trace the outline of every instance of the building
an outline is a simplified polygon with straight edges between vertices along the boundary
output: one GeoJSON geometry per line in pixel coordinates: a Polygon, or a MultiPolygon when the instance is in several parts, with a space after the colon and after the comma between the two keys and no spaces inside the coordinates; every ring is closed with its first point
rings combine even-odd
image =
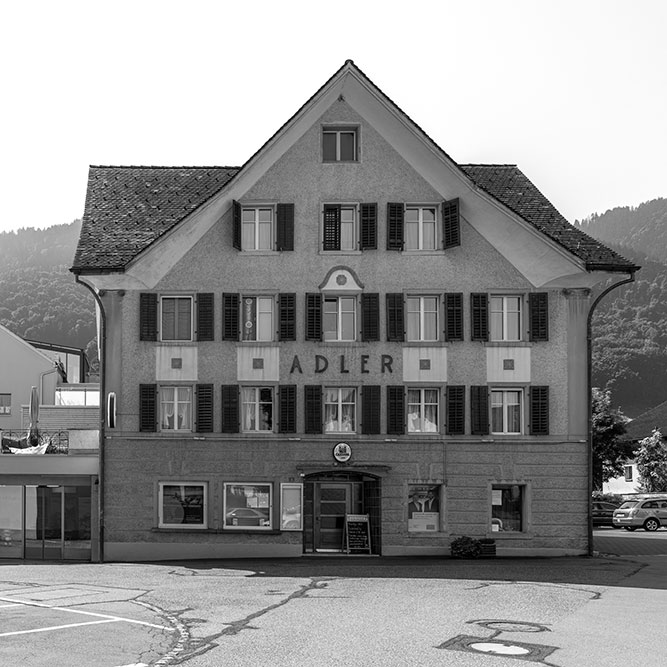
{"type": "Polygon", "coordinates": [[[110,560],[284,556],[329,552],[393,555],[448,554],[451,540],[460,535],[495,538],[499,555],[550,555],[587,553],[590,497],[587,392],[587,323],[593,286],[610,278],[630,279],[637,267],[571,226],[515,165],[458,165],[349,60],[240,168],[91,167],[81,234],[72,271],[96,296],[104,324],[102,359],[107,418],[103,439],[103,557],[110,560]]]}

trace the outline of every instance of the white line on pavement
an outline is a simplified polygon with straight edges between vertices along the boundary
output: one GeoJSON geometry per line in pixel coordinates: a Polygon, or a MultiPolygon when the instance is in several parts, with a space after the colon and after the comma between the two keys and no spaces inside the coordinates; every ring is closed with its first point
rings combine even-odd
{"type": "Polygon", "coordinates": [[[4,633],[0,633],[0,637],[4,637],[18,635],[57,630],[78,627],[90,625],[117,622],[121,619],[108,619],[104,620],[99,620],[80,623],[46,627],[27,630],[16,631],[4,633]]]}

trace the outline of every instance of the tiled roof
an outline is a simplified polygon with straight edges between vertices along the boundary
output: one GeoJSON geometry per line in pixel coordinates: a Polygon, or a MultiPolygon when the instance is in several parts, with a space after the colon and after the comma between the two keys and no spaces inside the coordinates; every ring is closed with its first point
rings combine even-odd
{"type": "Polygon", "coordinates": [[[514,165],[463,164],[459,166],[472,180],[478,187],[490,194],[506,206],[570,252],[584,261],[588,270],[601,270],[625,272],[636,270],[638,267],[569,223],[523,173],[514,165]]]}
{"type": "Polygon", "coordinates": [[[81,231],[72,269],[76,273],[81,272],[122,271],[128,262],[222,189],[239,171],[239,167],[144,167],[90,166],[87,192],[81,231]]]}
{"type": "Polygon", "coordinates": [[[643,439],[651,435],[654,429],[658,429],[664,437],[667,437],[667,401],[648,410],[637,417],[627,424],[625,437],[634,441],[643,439]]]}

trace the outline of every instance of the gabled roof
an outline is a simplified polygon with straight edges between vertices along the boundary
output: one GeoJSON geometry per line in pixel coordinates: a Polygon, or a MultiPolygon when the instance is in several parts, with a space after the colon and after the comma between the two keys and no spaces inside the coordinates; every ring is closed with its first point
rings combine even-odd
{"type": "Polygon", "coordinates": [[[625,437],[633,441],[637,441],[645,438],[651,435],[654,429],[658,429],[664,437],[667,437],[667,400],[643,413],[627,424],[625,437]]]}
{"type": "Polygon", "coordinates": [[[346,73],[352,73],[370,87],[408,123],[451,164],[475,185],[584,262],[587,270],[630,272],[639,268],[569,224],[565,219],[515,165],[458,165],[412,120],[350,61],[346,62],[242,167],[134,167],[90,166],[87,194],[80,237],[72,269],[74,273],[122,272],[131,261],[227,186],[237,174],[246,172],[256,160],[327,86],[346,73]]]}

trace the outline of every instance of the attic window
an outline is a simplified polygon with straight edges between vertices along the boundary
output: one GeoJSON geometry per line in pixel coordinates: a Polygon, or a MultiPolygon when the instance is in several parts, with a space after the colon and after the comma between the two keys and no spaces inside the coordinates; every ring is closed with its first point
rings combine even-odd
{"type": "Polygon", "coordinates": [[[324,162],[353,162],[358,160],[358,128],[353,126],[324,126],[322,133],[322,153],[324,162]]]}

